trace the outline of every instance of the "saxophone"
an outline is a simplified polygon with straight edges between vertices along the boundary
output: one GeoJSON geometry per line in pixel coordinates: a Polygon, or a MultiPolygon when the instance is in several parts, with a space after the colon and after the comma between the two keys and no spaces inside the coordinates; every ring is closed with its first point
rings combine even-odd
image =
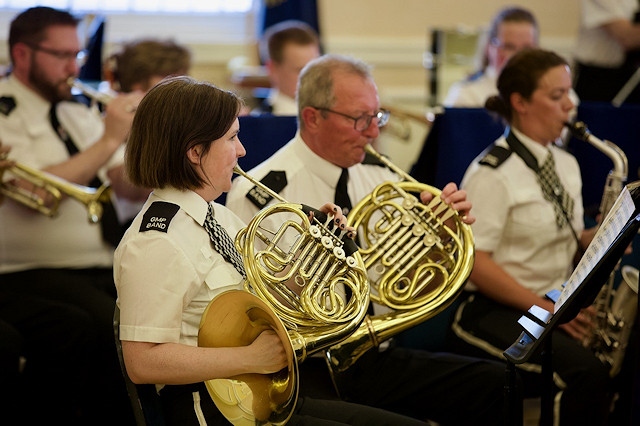
{"type": "Polygon", "coordinates": [[[301,204],[289,203],[236,166],[234,171],[257,185],[280,202],[263,208],[236,236],[235,246],[242,255],[247,277],[243,290],[229,290],[213,298],[204,311],[198,334],[198,347],[233,347],[249,345],[263,330],[272,329],[278,335],[287,353],[288,367],[274,374],[245,374],[225,379],[214,379],[204,381],[209,394],[220,411],[235,426],[263,424],[280,425],[287,423],[294,410],[298,394],[298,363],[349,336],[363,321],[369,302],[369,289],[366,271],[355,242],[342,231],[335,229],[330,217],[301,204]],[[275,217],[280,227],[276,229],[264,224],[275,217]],[[297,291],[289,288],[292,282],[297,291]]]}
{"type": "MultiPolygon", "coordinates": [[[[610,368],[610,376],[614,377],[619,373],[631,330],[635,319],[637,308],[638,284],[631,282],[630,274],[625,274],[622,282],[615,288],[615,272],[613,272],[603,286],[595,299],[594,306],[596,311],[595,326],[591,335],[582,342],[584,346],[592,349],[597,358],[610,368]]],[[[599,211],[603,218],[607,215],[621,192],[627,179],[628,164],[626,155],[618,146],[609,141],[603,141],[594,136],[582,122],[565,123],[573,136],[592,145],[611,159],[614,167],[607,176],[599,211]]]]}

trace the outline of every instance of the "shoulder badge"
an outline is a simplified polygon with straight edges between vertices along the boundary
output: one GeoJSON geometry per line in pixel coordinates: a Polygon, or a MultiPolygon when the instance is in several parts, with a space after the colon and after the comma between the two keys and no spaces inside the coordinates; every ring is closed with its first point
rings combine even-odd
{"type": "Polygon", "coordinates": [[[499,167],[511,154],[512,152],[510,149],[499,146],[493,145],[479,162],[479,164],[495,168],[499,167]]]}
{"type": "MultiPolygon", "coordinates": [[[[280,193],[287,185],[286,171],[270,171],[260,182],[262,183],[276,193],[280,193]]],[[[246,196],[254,205],[260,209],[266,206],[271,201],[273,197],[257,185],[250,189],[246,196]]]]}
{"type": "Polygon", "coordinates": [[[149,207],[144,214],[140,227],[139,232],[144,232],[152,230],[167,233],[169,225],[171,221],[180,208],[179,205],[171,203],[159,201],[154,201],[149,207]]]}
{"type": "Polygon", "coordinates": [[[16,106],[16,103],[14,98],[13,97],[9,97],[3,96],[4,97],[0,97],[0,112],[7,117],[16,106]]]}
{"type": "Polygon", "coordinates": [[[369,153],[366,153],[365,156],[364,161],[363,159],[362,164],[369,165],[376,165],[382,167],[386,167],[384,163],[381,162],[378,158],[373,155],[369,153]]]}

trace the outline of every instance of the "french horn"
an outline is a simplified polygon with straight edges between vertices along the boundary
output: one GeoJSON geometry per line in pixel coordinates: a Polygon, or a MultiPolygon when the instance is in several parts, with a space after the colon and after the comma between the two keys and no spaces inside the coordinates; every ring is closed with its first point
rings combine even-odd
{"type": "Polygon", "coordinates": [[[379,185],[348,213],[348,223],[356,229],[360,244],[359,252],[367,269],[370,283],[370,299],[388,309],[387,313],[366,317],[360,327],[346,339],[342,340],[324,352],[335,385],[336,375],[352,366],[365,352],[397,334],[431,318],[446,308],[461,292],[473,266],[474,256],[474,244],[470,226],[464,223],[461,216],[440,198],[441,191],[431,186],[420,183],[378,153],[368,145],[366,150],[402,178],[402,182],[386,182],[379,185]],[[429,205],[423,204],[418,197],[424,189],[434,195],[429,205]]]}
{"type": "Polygon", "coordinates": [[[329,217],[315,210],[309,220],[310,207],[289,203],[261,183],[249,176],[236,166],[235,172],[251,181],[280,202],[262,209],[236,237],[235,245],[242,255],[247,275],[244,291],[240,290],[223,293],[212,300],[203,315],[198,336],[198,346],[223,347],[249,345],[263,330],[272,329],[278,334],[288,355],[288,367],[280,372],[268,375],[250,374],[224,379],[206,380],[205,384],[216,405],[229,421],[236,425],[273,424],[278,425],[285,424],[292,414],[298,395],[298,363],[345,338],[359,326],[365,316],[369,300],[369,289],[366,271],[356,245],[345,233],[335,229],[329,217]],[[263,223],[276,217],[281,218],[279,229],[268,229],[263,223]]]}
{"type": "Polygon", "coordinates": [[[103,211],[102,203],[109,202],[111,190],[107,183],[98,188],[93,188],[75,184],[49,173],[41,171],[20,163],[16,163],[5,171],[13,175],[13,179],[4,180],[4,170],[0,170],[0,194],[12,199],[21,204],[50,217],[55,217],[58,213],[59,205],[65,195],[83,203],[87,209],[89,223],[98,223],[101,219],[103,211]],[[16,179],[26,182],[32,187],[27,188],[19,184],[16,179]]]}

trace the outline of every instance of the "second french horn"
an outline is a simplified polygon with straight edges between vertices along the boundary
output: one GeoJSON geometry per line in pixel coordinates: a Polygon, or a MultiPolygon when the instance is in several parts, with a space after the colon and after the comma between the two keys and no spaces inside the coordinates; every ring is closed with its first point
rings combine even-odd
{"type": "Polygon", "coordinates": [[[470,226],[463,222],[461,216],[440,198],[440,190],[418,182],[367,145],[366,150],[402,178],[402,182],[386,182],[378,186],[352,209],[348,216],[348,224],[356,228],[360,246],[359,251],[368,272],[372,300],[387,309],[387,313],[374,316],[367,316],[362,324],[352,335],[333,346],[325,352],[331,373],[335,374],[346,370],[365,352],[397,334],[431,318],[446,308],[458,296],[471,272],[474,258],[474,244],[470,226]],[[433,194],[433,200],[426,206],[419,199],[419,193],[425,190],[433,194]]]}

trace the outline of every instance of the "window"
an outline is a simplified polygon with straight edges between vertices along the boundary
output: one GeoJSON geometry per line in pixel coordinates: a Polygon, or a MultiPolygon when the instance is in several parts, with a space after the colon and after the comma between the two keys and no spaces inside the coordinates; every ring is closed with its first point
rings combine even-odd
{"type": "MultiPolygon", "coordinates": [[[[69,10],[78,14],[101,14],[107,16],[106,39],[114,43],[135,38],[147,37],[172,38],[181,43],[211,45],[225,44],[230,45],[244,45],[255,41],[256,27],[255,23],[256,9],[261,1],[254,0],[34,0],[0,0],[0,28],[8,29],[10,22],[20,11],[33,6],[40,5],[69,10]]],[[[0,41],[7,38],[8,33],[0,34],[0,41]]]]}
{"type": "Polygon", "coordinates": [[[181,13],[245,13],[251,11],[253,0],[126,0],[46,0],[42,1],[20,0],[0,0],[0,9],[12,9],[19,10],[38,5],[48,6],[56,8],[78,11],[99,12],[128,12],[181,13]]]}

